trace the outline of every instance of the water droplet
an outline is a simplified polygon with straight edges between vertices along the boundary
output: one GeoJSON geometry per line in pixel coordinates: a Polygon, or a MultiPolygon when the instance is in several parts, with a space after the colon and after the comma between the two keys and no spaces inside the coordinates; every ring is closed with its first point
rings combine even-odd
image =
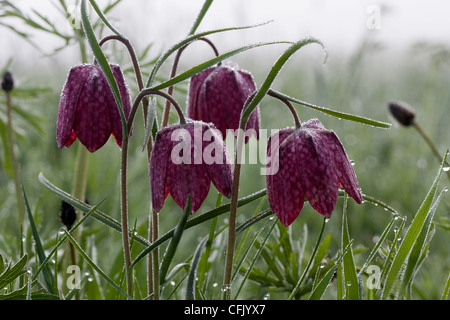
{"type": "Polygon", "coordinates": [[[443,170],[447,172],[448,171],[450,170],[450,164],[446,161],[448,160],[446,160],[443,165],[443,170]]]}
{"type": "Polygon", "coordinates": [[[269,300],[270,298],[270,293],[266,293],[263,298],[263,300],[269,300]]]}
{"type": "Polygon", "coordinates": [[[221,291],[223,292],[230,291],[231,289],[231,284],[226,284],[222,286],[221,291]]]}
{"type": "Polygon", "coordinates": [[[175,284],[175,281],[170,281],[170,284],[173,286],[175,286],[176,282],[175,284]]]}
{"type": "Polygon", "coordinates": [[[349,287],[352,285],[351,281],[347,281],[346,285],[349,287]]]}
{"type": "Polygon", "coordinates": [[[213,286],[215,289],[218,285],[218,283],[213,283],[212,287],[213,286]]]}
{"type": "Polygon", "coordinates": [[[325,221],[325,223],[329,222],[330,218],[326,218],[325,221]]]}

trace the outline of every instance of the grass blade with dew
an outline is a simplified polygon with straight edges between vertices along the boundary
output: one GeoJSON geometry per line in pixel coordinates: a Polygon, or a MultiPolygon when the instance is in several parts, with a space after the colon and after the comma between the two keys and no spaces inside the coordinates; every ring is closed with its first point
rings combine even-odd
{"type": "Polygon", "coordinates": [[[186,300],[195,300],[195,296],[197,276],[197,271],[202,254],[202,251],[205,245],[208,240],[208,237],[205,237],[200,243],[196,249],[193,258],[190,270],[188,276],[186,292],[186,300]]]}
{"type": "Polygon", "coordinates": [[[78,243],[68,231],[64,229],[64,231],[66,235],[70,241],[78,251],[80,254],[93,269],[100,274],[101,277],[121,294],[129,299],[132,299],[127,293],[120,288],[120,286],[115,283],[101,268],[97,266],[93,260],[87,255],[78,243]]]}
{"type": "MultiPolygon", "coordinates": [[[[359,281],[356,269],[352,248],[350,247],[347,251],[342,260],[343,264],[344,288],[345,295],[346,299],[351,300],[358,300],[362,297],[359,288],[359,281]]],[[[348,216],[347,207],[347,203],[348,197],[346,193],[344,196],[343,212],[342,223],[342,229],[341,248],[342,250],[349,245],[350,241],[350,237],[349,232],[347,214],[348,216]]]]}
{"type": "Polygon", "coordinates": [[[348,244],[344,249],[344,250],[337,258],[332,268],[330,268],[323,278],[322,278],[318,284],[313,290],[309,298],[309,300],[320,300],[331,281],[335,273],[338,266],[341,262],[348,249],[351,247],[353,240],[348,243],[348,244]]]}
{"type": "MultiPolygon", "coordinates": [[[[28,200],[23,186],[22,185],[22,190],[25,206],[29,220],[30,226],[32,233],[35,245],[37,255],[41,264],[46,260],[46,256],[45,251],[43,247],[41,239],[32,215],[28,200]]],[[[43,269],[43,274],[47,289],[51,294],[56,294],[57,290],[52,272],[50,266],[46,263],[43,269]]]]}
{"type": "Polygon", "coordinates": [[[409,227],[396,255],[395,256],[385,280],[383,290],[381,295],[382,299],[387,299],[393,288],[399,274],[404,266],[406,260],[410,254],[413,247],[421,231],[425,224],[427,217],[432,213],[430,209],[433,200],[436,194],[438,186],[443,169],[444,164],[447,160],[448,151],[447,151],[437,175],[427,195],[409,227]]]}
{"type": "Polygon", "coordinates": [[[186,225],[187,220],[191,212],[192,204],[191,197],[189,193],[183,213],[177,225],[174,230],[173,235],[169,244],[166,250],[163,260],[161,264],[160,273],[160,284],[164,284],[166,275],[174,256],[177,248],[180,241],[186,225]]]}
{"type": "Polygon", "coordinates": [[[273,94],[277,97],[293,102],[326,114],[340,119],[357,122],[368,125],[372,126],[386,129],[391,127],[391,124],[367,118],[346,113],[323,107],[311,104],[312,103],[305,102],[289,96],[285,94],[272,90],[273,94]]]}

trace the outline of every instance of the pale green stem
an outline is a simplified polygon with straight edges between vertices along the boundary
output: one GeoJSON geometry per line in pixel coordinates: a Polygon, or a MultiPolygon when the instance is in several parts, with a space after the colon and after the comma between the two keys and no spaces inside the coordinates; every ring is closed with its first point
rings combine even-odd
{"type": "Polygon", "coordinates": [[[11,97],[10,92],[6,92],[7,119],[8,131],[8,141],[13,172],[13,177],[15,185],[15,189],[17,202],[18,213],[20,226],[22,227],[24,220],[24,202],[21,189],[20,176],[20,169],[19,164],[16,157],[15,148],[15,143],[13,127],[12,118],[12,108],[11,97]]]}

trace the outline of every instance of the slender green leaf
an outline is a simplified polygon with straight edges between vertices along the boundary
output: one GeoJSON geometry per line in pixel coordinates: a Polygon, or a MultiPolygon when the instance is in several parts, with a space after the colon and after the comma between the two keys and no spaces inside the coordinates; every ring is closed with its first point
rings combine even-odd
{"type": "Polygon", "coordinates": [[[102,11],[94,0],[89,0],[91,5],[97,14],[106,26],[114,33],[120,37],[125,39],[125,37],[115,28],[112,25],[103,13],[102,11]]]}
{"type": "MultiPolygon", "coordinates": [[[[273,229],[277,223],[277,220],[275,220],[269,230],[263,241],[260,246],[257,252],[251,261],[250,265],[246,272],[238,290],[237,291],[235,298],[236,300],[239,295],[242,289],[244,284],[249,276],[250,273],[254,265],[258,259],[262,251],[265,247],[265,244],[270,236],[273,229]]],[[[263,226],[258,234],[262,231],[271,220],[268,220],[264,226],[263,226]]]]}
{"type": "Polygon", "coordinates": [[[425,253],[427,249],[429,241],[431,240],[430,234],[432,229],[432,223],[435,212],[444,192],[447,190],[443,190],[439,195],[437,199],[430,209],[430,211],[426,218],[424,225],[418,235],[414,245],[411,250],[408,258],[405,270],[402,276],[402,281],[401,285],[398,289],[398,296],[401,297],[406,289],[408,285],[410,285],[419,266],[422,257],[425,253]]]}
{"type": "Polygon", "coordinates": [[[200,11],[189,32],[189,35],[191,35],[195,33],[197,29],[204,17],[206,13],[211,5],[213,1],[214,0],[206,0],[203,5],[200,11]]]}
{"type": "Polygon", "coordinates": [[[410,254],[415,242],[423,227],[428,216],[432,213],[430,209],[433,200],[435,196],[443,168],[443,165],[446,161],[448,151],[444,157],[443,162],[436,177],[432,186],[410,225],[394,259],[387,275],[382,292],[382,299],[386,299],[389,295],[400,272],[403,267],[406,260],[410,254]]]}
{"type": "Polygon", "coordinates": [[[196,249],[193,258],[190,270],[188,276],[186,292],[186,300],[195,300],[195,290],[197,278],[197,271],[199,263],[201,259],[201,257],[202,251],[209,237],[205,237],[200,243],[196,249]]]}
{"type": "MultiPolygon", "coordinates": [[[[46,260],[46,256],[45,251],[43,247],[41,239],[33,218],[29,204],[25,191],[22,186],[22,192],[27,213],[35,245],[37,255],[41,264],[46,260]]],[[[46,283],[47,289],[51,294],[56,294],[57,290],[52,272],[49,266],[50,265],[46,265],[43,270],[44,279],[46,283]]]]}
{"type": "Polygon", "coordinates": [[[450,273],[449,275],[446,282],[441,299],[442,300],[446,300],[450,298],[450,273]]]}
{"type": "Polygon", "coordinates": [[[160,282],[162,285],[165,281],[165,278],[170,265],[174,256],[182,235],[185,229],[187,220],[191,212],[192,205],[191,196],[192,195],[188,195],[188,197],[186,205],[182,215],[173,233],[173,235],[165,253],[164,258],[161,264],[160,273],[160,282]]]}
{"type": "Polygon", "coordinates": [[[187,44],[198,39],[199,38],[207,36],[212,34],[224,32],[229,31],[233,31],[246,29],[253,28],[263,25],[267,23],[262,23],[262,24],[240,27],[233,27],[213,30],[199,33],[189,36],[171,47],[162,54],[156,62],[150,74],[147,82],[146,87],[152,87],[153,82],[155,79],[157,73],[160,69],[165,61],[175,52],[187,44]]]}
{"type": "Polygon", "coordinates": [[[353,241],[353,239],[344,249],[344,250],[338,257],[334,263],[333,267],[328,270],[328,271],[314,289],[309,298],[309,300],[320,300],[331,281],[336,271],[337,267],[338,267],[347,251],[350,247],[353,241]]]}
{"type": "Polygon", "coordinates": [[[276,44],[286,44],[290,42],[268,42],[266,43],[261,43],[245,46],[225,53],[215,57],[190,69],[152,88],[154,90],[161,90],[174,85],[180,82],[190,78],[195,75],[208,68],[230,57],[243,52],[250,49],[259,47],[264,46],[276,44]]]}
{"type": "MultiPolygon", "coordinates": [[[[347,252],[343,257],[344,288],[346,293],[345,296],[347,300],[358,300],[361,298],[360,293],[358,276],[356,270],[352,248],[350,247],[347,252]]],[[[348,196],[345,194],[343,208],[342,227],[341,250],[348,246],[350,242],[350,238],[348,225],[347,212],[347,202],[348,196]]]]}
{"type": "Polygon", "coordinates": [[[115,283],[101,268],[96,265],[94,261],[90,258],[73,237],[67,230],[63,229],[66,235],[77,250],[80,254],[86,261],[96,272],[100,274],[101,277],[120,293],[129,299],[132,299],[129,295],[120,288],[120,286],[115,283]]]}
{"type": "Polygon", "coordinates": [[[248,119],[253,111],[268,92],[277,75],[278,75],[282,68],[292,55],[306,45],[314,43],[321,45],[325,52],[326,58],[327,56],[326,48],[320,40],[313,38],[307,38],[292,44],[288,49],[284,51],[282,55],[280,56],[271,69],[265,80],[256,94],[243,111],[241,117],[241,121],[243,124],[247,123],[248,119]]]}
{"type": "Polygon", "coordinates": [[[321,112],[331,116],[336,117],[340,119],[352,121],[372,126],[382,128],[390,128],[391,124],[375,120],[342,112],[319,106],[293,98],[285,94],[275,91],[272,92],[278,97],[304,106],[321,112]]]}
{"type": "Polygon", "coordinates": [[[26,273],[25,266],[28,260],[28,255],[23,255],[20,260],[11,267],[11,266],[6,267],[4,271],[0,275],[0,289],[2,289],[6,286],[13,282],[16,279],[25,273],[26,273]]]}

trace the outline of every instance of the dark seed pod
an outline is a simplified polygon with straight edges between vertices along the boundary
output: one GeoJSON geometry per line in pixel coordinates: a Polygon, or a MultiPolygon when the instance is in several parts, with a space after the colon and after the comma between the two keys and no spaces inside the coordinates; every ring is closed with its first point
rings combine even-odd
{"type": "Polygon", "coordinates": [[[60,212],[59,216],[60,220],[67,228],[68,229],[70,229],[74,223],[76,219],[76,212],[74,207],[70,204],[62,200],[61,205],[60,212]]]}
{"type": "Polygon", "coordinates": [[[8,92],[12,90],[14,86],[14,82],[13,79],[11,72],[7,71],[6,71],[3,76],[1,84],[2,91],[3,90],[7,92],[8,92]]]}
{"type": "Polygon", "coordinates": [[[389,102],[388,104],[388,108],[393,117],[402,125],[405,126],[409,126],[414,123],[416,113],[414,109],[407,104],[403,102],[389,102]]]}

